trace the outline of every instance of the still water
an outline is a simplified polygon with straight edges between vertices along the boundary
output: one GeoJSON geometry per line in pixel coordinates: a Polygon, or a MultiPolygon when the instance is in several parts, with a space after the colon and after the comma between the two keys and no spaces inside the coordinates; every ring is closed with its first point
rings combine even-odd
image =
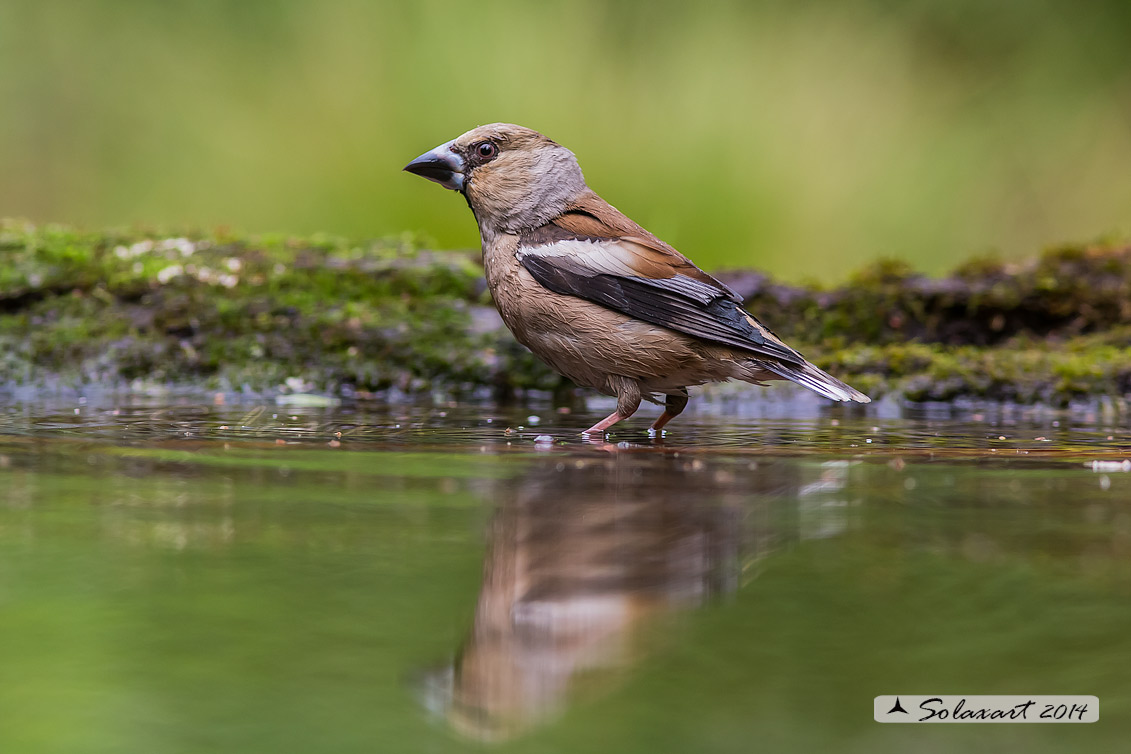
{"type": "Polygon", "coordinates": [[[551,407],[293,407],[69,403],[0,405],[0,752],[511,752],[1126,751],[1131,729],[1131,471],[1131,437],[1126,416],[1037,412],[890,411],[884,420],[836,410],[709,410],[681,417],[665,439],[650,440],[636,421],[603,443],[584,443],[575,434],[604,412],[559,413],[551,407]],[[872,722],[872,697],[893,694],[1091,694],[1101,698],[1100,722],[1092,725],[898,726],[872,722]]]}

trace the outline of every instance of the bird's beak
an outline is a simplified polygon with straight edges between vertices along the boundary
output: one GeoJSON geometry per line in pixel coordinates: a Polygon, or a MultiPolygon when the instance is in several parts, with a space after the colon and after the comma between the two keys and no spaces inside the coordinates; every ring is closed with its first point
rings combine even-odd
{"type": "Polygon", "coordinates": [[[423,154],[405,166],[404,170],[440,184],[446,188],[458,191],[463,190],[465,163],[463,158],[452,149],[453,142],[447,142],[423,154]]]}

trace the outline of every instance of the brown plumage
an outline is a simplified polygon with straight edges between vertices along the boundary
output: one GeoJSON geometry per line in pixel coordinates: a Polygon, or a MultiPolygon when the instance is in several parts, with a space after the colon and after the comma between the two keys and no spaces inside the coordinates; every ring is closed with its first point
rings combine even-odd
{"type": "Polygon", "coordinates": [[[635,413],[641,401],[664,399],[665,410],[651,427],[657,431],[687,406],[687,387],[735,378],[756,384],[785,378],[835,401],[869,402],[869,398],[811,364],[744,310],[738,295],[588,189],[573,153],[535,131],[511,124],[491,124],[473,130],[422,155],[404,169],[463,193],[479,224],[487,281],[501,316],[518,341],[576,384],[618,397],[617,411],[585,432],[600,432],[635,413]]]}

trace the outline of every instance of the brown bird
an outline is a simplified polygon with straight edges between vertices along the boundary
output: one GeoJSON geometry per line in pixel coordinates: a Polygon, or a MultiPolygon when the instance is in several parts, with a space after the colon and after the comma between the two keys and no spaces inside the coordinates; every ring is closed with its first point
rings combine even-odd
{"type": "Polygon", "coordinates": [[[651,427],[657,432],[687,406],[688,386],[737,379],[760,385],[770,380],[790,380],[834,401],[870,402],[868,397],[814,366],[743,309],[741,300],[733,291],[599,197],[587,185],[574,154],[536,131],[512,124],[497,123],[476,128],[419,156],[403,169],[463,194],[479,225],[487,283],[502,318],[519,342],[575,383],[617,397],[617,410],[584,433],[600,433],[633,414],[643,399],[658,403],[662,394],[664,411],[651,427]]]}

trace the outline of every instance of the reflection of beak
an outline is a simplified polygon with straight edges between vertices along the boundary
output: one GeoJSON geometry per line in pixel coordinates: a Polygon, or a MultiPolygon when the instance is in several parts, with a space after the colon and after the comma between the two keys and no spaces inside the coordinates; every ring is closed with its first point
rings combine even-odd
{"type": "Polygon", "coordinates": [[[453,151],[451,142],[447,142],[420,156],[407,165],[404,170],[438,183],[448,189],[459,191],[463,189],[465,164],[463,158],[453,151]]]}

